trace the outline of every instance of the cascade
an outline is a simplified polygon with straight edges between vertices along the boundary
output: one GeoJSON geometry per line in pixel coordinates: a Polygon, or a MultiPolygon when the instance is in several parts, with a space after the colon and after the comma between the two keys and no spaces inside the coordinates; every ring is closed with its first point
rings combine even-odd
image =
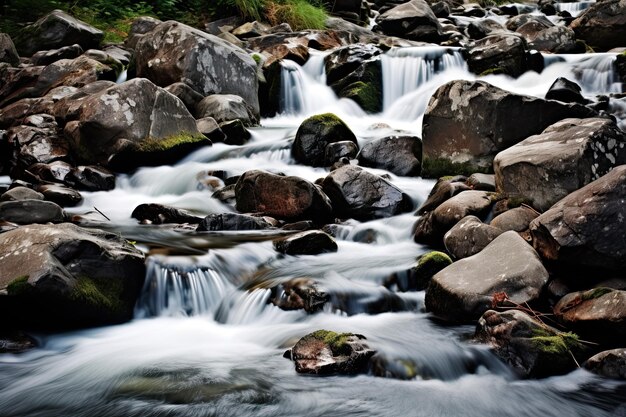
{"type": "Polygon", "coordinates": [[[594,0],[585,0],[587,1],[567,2],[559,2],[555,3],[556,10],[560,12],[565,11],[569,12],[572,17],[576,17],[578,16],[592,5],[597,2],[594,0]]]}

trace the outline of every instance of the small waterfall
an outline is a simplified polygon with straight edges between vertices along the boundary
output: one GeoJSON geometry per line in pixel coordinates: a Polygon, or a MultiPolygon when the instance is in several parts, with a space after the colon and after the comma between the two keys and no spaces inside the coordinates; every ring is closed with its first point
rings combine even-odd
{"type": "Polygon", "coordinates": [[[432,79],[437,74],[451,68],[466,68],[466,64],[459,49],[440,47],[393,48],[381,57],[383,80],[383,107],[386,111],[401,97],[415,90],[432,79]]]}
{"type": "Polygon", "coordinates": [[[556,10],[560,12],[567,11],[573,18],[578,16],[592,5],[597,2],[594,0],[586,0],[588,1],[568,2],[559,2],[555,4],[556,10]]]}
{"type": "Polygon", "coordinates": [[[312,55],[308,62],[302,67],[293,61],[287,60],[282,61],[280,112],[284,114],[310,114],[321,108],[328,106],[333,106],[338,100],[336,96],[330,87],[326,86],[326,78],[324,66],[324,55],[312,55]]]}
{"type": "Polygon", "coordinates": [[[128,72],[127,69],[124,69],[120,74],[116,80],[116,84],[120,84],[125,82],[126,81],[127,81],[128,72]]]}
{"type": "Polygon", "coordinates": [[[615,66],[616,54],[610,53],[597,53],[593,54],[558,54],[553,55],[549,54],[544,55],[544,59],[545,67],[556,65],[564,66],[562,76],[567,76],[566,72],[573,74],[576,82],[580,84],[583,93],[588,95],[599,94],[620,93],[622,89],[621,83],[618,75],[615,70],[615,66]]]}

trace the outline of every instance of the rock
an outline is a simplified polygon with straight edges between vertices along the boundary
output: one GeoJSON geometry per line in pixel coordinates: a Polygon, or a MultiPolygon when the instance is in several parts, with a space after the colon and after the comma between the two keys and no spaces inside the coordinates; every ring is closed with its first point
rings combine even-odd
{"type": "Polygon", "coordinates": [[[574,82],[562,77],[558,77],[550,87],[545,97],[546,100],[557,100],[568,103],[573,103],[586,104],[587,100],[581,95],[581,87],[574,82]]]}
{"type": "Polygon", "coordinates": [[[477,254],[482,250],[492,241],[503,232],[502,230],[490,225],[485,224],[474,216],[466,216],[450,229],[444,236],[444,244],[447,250],[454,258],[459,259],[465,258],[477,254]]]}
{"type": "Polygon", "coordinates": [[[332,208],[327,196],[313,184],[301,178],[293,176],[280,176],[257,170],[244,172],[237,182],[235,188],[237,210],[241,212],[260,213],[279,219],[294,220],[312,220],[323,223],[330,219],[332,208]]]}
{"type": "Polygon", "coordinates": [[[322,375],[333,374],[353,374],[365,371],[369,360],[375,353],[364,341],[365,336],[348,333],[340,333],[324,330],[319,330],[305,336],[298,341],[291,350],[286,353],[287,357],[294,361],[296,372],[301,373],[322,375]]]}
{"type": "Polygon", "coordinates": [[[358,148],[358,143],[354,134],[344,122],[332,113],[326,113],[310,117],[303,121],[296,132],[296,136],[291,149],[291,155],[297,162],[312,166],[324,166],[325,160],[325,150],[327,145],[334,142],[347,141],[353,142],[358,148]]]}
{"type": "Polygon", "coordinates": [[[538,299],[542,290],[548,279],[548,274],[535,250],[529,245],[515,232],[510,231],[502,234],[476,255],[462,259],[445,268],[433,277],[426,292],[425,303],[426,309],[441,318],[450,321],[466,322],[476,320],[490,308],[497,293],[505,293],[510,301],[517,304],[530,303],[538,299]]]}
{"type": "Polygon", "coordinates": [[[138,77],[146,77],[158,85],[164,87],[177,82],[183,82],[204,96],[215,94],[234,94],[240,96],[254,110],[254,114],[258,117],[259,111],[257,69],[255,60],[243,50],[214,36],[174,21],[170,21],[159,24],[136,44],[136,73],[138,77]]]}
{"type": "Polygon", "coordinates": [[[77,191],[64,185],[52,184],[45,184],[37,187],[37,191],[44,195],[46,200],[57,204],[62,207],[75,207],[83,201],[82,195],[77,191]]]}
{"type": "Polygon", "coordinates": [[[562,26],[555,26],[541,30],[531,38],[527,38],[529,49],[533,49],[540,52],[563,53],[573,53],[578,50],[578,46],[576,42],[576,35],[572,29],[562,26]]]}
{"type": "Polygon", "coordinates": [[[567,195],[606,174],[615,166],[626,164],[626,133],[622,132],[611,119],[590,118],[588,119],[565,119],[549,127],[540,134],[531,137],[499,153],[494,160],[494,169],[496,177],[497,191],[515,196],[522,196],[530,201],[533,206],[541,211],[547,210],[555,203],[567,195]]]}
{"type": "Polygon", "coordinates": [[[482,39],[490,35],[498,33],[506,33],[506,29],[499,23],[494,20],[487,18],[487,19],[472,21],[467,25],[466,32],[469,38],[476,40],[482,39]]]}
{"type": "Polygon", "coordinates": [[[570,26],[576,34],[577,38],[581,39],[594,48],[605,50],[617,47],[624,46],[624,39],[626,39],[626,0],[607,0],[593,4],[572,22],[570,26]]]}
{"type": "Polygon", "coordinates": [[[523,26],[528,23],[532,22],[536,23],[542,27],[545,28],[553,27],[554,25],[547,17],[535,14],[525,13],[515,16],[514,16],[507,20],[505,26],[508,30],[513,31],[517,31],[523,26]]]}
{"type": "Polygon", "coordinates": [[[174,207],[151,203],[152,204],[141,204],[135,208],[131,214],[131,217],[137,219],[142,223],[161,224],[175,223],[182,224],[184,223],[197,224],[201,222],[202,218],[194,215],[184,210],[178,209],[174,207]]]}
{"type": "Polygon", "coordinates": [[[494,218],[489,224],[503,231],[512,230],[518,232],[523,232],[528,230],[530,223],[539,216],[539,213],[529,207],[521,206],[508,210],[494,218]]]}
{"type": "Polygon", "coordinates": [[[421,172],[421,156],[422,152],[421,141],[418,137],[410,136],[389,136],[367,143],[361,150],[358,156],[359,164],[363,166],[384,169],[400,176],[419,176],[421,172]]]}
{"type": "Polygon", "coordinates": [[[77,44],[73,44],[75,45],[65,46],[61,48],[36,52],[30,59],[30,63],[33,65],[41,65],[46,66],[55,62],[63,59],[67,59],[71,60],[77,58],[83,54],[83,48],[77,44]]]}
{"type": "Polygon", "coordinates": [[[240,120],[237,119],[232,121],[222,123],[219,125],[220,129],[225,136],[224,143],[229,145],[233,145],[240,146],[246,143],[251,137],[250,132],[245,128],[244,123],[240,120]]]}
{"type": "Polygon", "coordinates": [[[214,192],[211,197],[216,199],[226,204],[234,205],[236,197],[235,190],[235,184],[230,184],[214,192]]]}
{"type": "Polygon", "coordinates": [[[460,176],[456,177],[440,177],[431,190],[427,199],[417,211],[417,215],[422,215],[433,210],[445,201],[461,192],[470,190],[470,187],[466,185],[466,177],[460,176]]]}
{"type": "Polygon", "coordinates": [[[503,33],[488,36],[473,43],[468,49],[464,50],[469,70],[474,73],[480,75],[488,73],[503,73],[513,77],[517,77],[526,71],[527,67],[526,56],[526,42],[519,36],[513,34],[503,33]]]}
{"type": "Polygon", "coordinates": [[[241,39],[245,39],[260,36],[266,34],[269,32],[270,27],[257,21],[248,22],[234,29],[233,29],[231,33],[241,39]]]}
{"type": "Polygon", "coordinates": [[[38,51],[59,48],[76,44],[80,45],[85,50],[98,47],[104,36],[103,32],[71,16],[60,10],[55,10],[30,25],[24,27],[14,39],[16,47],[20,53],[25,56],[30,56],[38,51]]]}
{"type": "Polygon", "coordinates": [[[519,310],[511,310],[500,312],[490,310],[485,312],[478,322],[475,337],[480,342],[489,344],[495,354],[512,367],[520,377],[531,378],[546,377],[566,373],[575,369],[577,365],[572,356],[580,353],[582,346],[575,334],[561,332],[531,317],[527,314],[519,310]]]}
{"type": "Polygon", "coordinates": [[[626,196],[626,166],[621,166],[614,169],[606,175],[565,197],[533,221],[530,226],[534,247],[543,258],[577,266],[583,265],[619,271],[623,271],[626,266],[626,236],[623,232],[623,224],[626,218],[626,205],[622,204],[626,196]]]}
{"type": "Polygon", "coordinates": [[[356,158],[358,151],[358,146],[354,142],[348,141],[342,141],[338,142],[333,142],[328,144],[325,149],[325,166],[331,166],[343,158],[353,159],[356,158]]]}
{"type": "Polygon", "coordinates": [[[495,176],[490,174],[474,173],[467,179],[466,184],[474,190],[489,191],[491,192],[496,191],[495,180],[495,176]]]}
{"type": "Polygon", "coordinates": [[[601,352],[588,359],[584,364],[584,368],[593,373],[604,377],[616,379],[626,380],[626,348],[620,348],[601,352]]]}
{"type": "Polygon", "coordinates": [[[211,117],[204,117],[196,120],[196,125],[199,132],[210,139],[214,143],[218,142],[222,142],[226,139],[226,135],[224,133],[220,128],[219,124],[211,117]]]}
{"type": "Polygon", "coordinates": [[[19,187],[12,188],[7,191],[0,196],[0,202],[9,201],[37,200],[44,200],[43,194],[29,188],[21,186],[17,186],[19,187]]]}
{"type": "Polygon", "coordinates": [[[165,90],[179,98],[185,105],[191,114],[197,115],[197,107],[199,103],[203,100],[204,96],[193,89],[193,88],[182,82],[177,82],[165,87],[165,90]]]}
{"type": "Polygon", "coordinates": [[[330,297],[324,290],[319,287],[318,283],[309,278],[294,278],[279,285],[272,289],[272,297],[269,302],[285,311],[304,309],[307,313],[314,313],[319,312],[330,299],[330,297]]]}
{"type": "Polygon", "coordinates": [[[443,39],[443,30],[439,22],[426,1],[422,0],[412,0],[394,7],[378,16],[376,19],[376,30],[390,36],[394,36],[415,41],[430,42],[437,43],[443,39]]]}
{"type": "Polygon", "coordinates": [[[322,188],[332,202],[334,211],[338,217],[353,218],[360,221],[393,216],[414,209],[410,197],[395,186],[378,176],[370,173],[358,167],[350,165],[346,165],[329,173],[322,183],[322,188]]]}
{"type": "Polygon", "coordinates": [[[600,343],[610,347],[620,347],[626,338],[626,291],[612,289],[604,287],[584,291],[571,293],[563,297],[554,307],[554,313],[557,319],[587,340],[600,343]]]}
{"type": "Polygon", "coordinates": [[[288,255],[315,255],[328,252],[336,252],[338,249],[337,244],[331,236],[319,230],[309,230],[285,237],[274,241],[274,248],[279,252],[288,255]]]}
{"type": "Polygon", "coordinates": [[[13,317],[9,326],[34,328],[48,331],[76,327],[87,327],[124,322],[132,319],[134,305],[143,283],[145,271],[143,254],[118,235],[93,229],[84,229],[67,223],[52,226],[44,225],[23,226],[0,235],[0,250],[3,268],[0,272],[0,311],[4,317],[13,317]]]}
{"type": "Polygon", "coordinates": [[[63,183],[69,174],[74,168],[67,162],[58,160],[48,163],[50,164],[37,163],[28,167],[28,172],[32,174],[37,178],[41,180],[40,182],[46,181],[47,182],[54,182],[63,183]]]}
{"type": "Polygon", "coordinates": [[[453,174],[483,172],[491,169],[493,159],[497,153],[544,129],[558,121],[570,117],[592,117],[596,112],[577,104],[566,104],[555,101],[548,101],[528,96],[517,95],[500,89],[482,81],[452,81],[439,88],[431,98],[424,116],[422,139],[423,152],[422,169],[422,176],[430,178],[453,174]]]}
{"type": "Polygon", "coordinates": [[[223,213],[221,214],[212,214],[207,216],[200,222],[196,231],[221,231],[225,230],[230,231],[255,230],[262,230],[272,228],[271,224],[262,218],[248,215],[233,213],[223,213]]]}
{"type": "Polygon", "coordinates": [[[226,95],[214,94],[204,98],[198,103],[196,117],[201,118],[212,117],[216,122],[221,123],[236,120],[240,120],[244,126],[253,126],[258,125],[258,110],[255,116],[255,110],[250,107],[241,97],[230,94],[226,95]]]}
{"type": "Polygon", "coordinates": [[[75,153],[86,163],[102,164],[117,169],[127,171],[142,165],[158,165],[172,163],[196,148],[207,145],[211,142],[198,132],[195,120],[180,100],[145,79],[137,78],[109,88],[100,93],[85,98],[77,109],[78,119],[66,124],[65,133],[70,140],[75,153]]]}
{"type": "Polygon", "coordinates": [[[454,262],[447,254],[437,251],[431,251],[419,257],[415,265],[405,272],[396,273],[391,276],[389,281],[384,284],[388,287],[394,283],[397,287],[398,291],[420,291],[425,290],[428,286],[429,282],[434,275],[454,262]]]}
{"type": "Polygon", "coordinates": [[[10,353],[14,354],[17,353],[21,353],[27,350],[37,347],[37,341],[28,335],[20,331],[16,331],[8,332],[2,331],[4,332],[0,332],[0,353],[10,353]]]}
{"type": "Polygon", "coordinates": [[[78,166],[69,173],[65,179],[69,185],[80,190],[87,191],[108,191],[114,189],[116,180],[114,174],[106,169],[98,166],[78,166]]]}
{"type": "Polygon", "coordinates": [[[66,215],[62,208],[53,202],[34,199],[32,200],[8,201],[0,203],[0,219],[19,224],[44,223],[60,223],[65,221],[66,215]]]}
{"type": "Polygon", "coordinates": [[[17,67],[20,63],[19,56],[16,49],[14,44],[11,38],[8,34],[4,33],[0,33],[0,63],[7,63],[13,67],[17,67]]]}

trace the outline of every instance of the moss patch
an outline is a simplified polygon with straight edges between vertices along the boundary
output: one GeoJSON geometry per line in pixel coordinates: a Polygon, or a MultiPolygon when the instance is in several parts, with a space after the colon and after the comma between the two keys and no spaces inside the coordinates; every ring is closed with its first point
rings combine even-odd
{"type": "Polygon", "coordinates": [[[417,264],[412,269],[412,273],[415,277],[416,289],[419,290],[425,289],[434,275],[453,263],[452,259],[445,253],[438,251],[432,251],[420,257],[417,264]]]}
{"type": "Polygon", "coordinates": [[[479,166],[470,162],[456,163],[444,158],[424,158],[422,165],[422,178],[436,178],[459,175],[469,176],[475,173],[480,173],[489,174],[493,173],[492,166],[486,167],[479,166]]]}
{"type": "Polygon", "coordinates": [[[199,134],[193,134],[186,132],[181,132],[181,133],[169,136],[169,137],[159,139],[153,138],[148,138],[137,146],[137,151],[142,152],[163,152],[179,146],[190,144],[194,144],[207,139],[204,136],[199,134]]]}
{"type": "Polygon", "coordinates": [[[372,113],[380,112],[382,104],[382,93],[374,84],[358,81],[351,84],[344,89],[341,94],[344,97],[354,100],[361,108],[367,112],[372,113]]]}
{"type": "Polygon", "coordinates": [[[107,310],[115,312],[120,312],[123,308],[123,304],[120,298],[122,291],[122,283],[118,280],[112,279],[102,280],[104,279],[96,280],[86,277],[78,277],[73,290],[68,297],[72,300],[99,310],[107,310]]]}
{"type": "Polygon", "coordinates": [[[546,331],[535,331],[536,335],[531,338],[531,341],[534,347],[547,354],[560,355],[566,354],[575,350],[578,350],[581,346],[579,338],[576,334],[569,332],[565,333],[565,332],[554,334],[550,334],[546,331]]]}
{"type": "Polygon", "coordinates": [[[583,301],[595,299],[599,298],[605,295],[614,291],[613,289],[605,287],[600,287],[587,291],[583,292],[581,297],[583,301]]]}
{"type": "Polygon", "coordinates": [[[486,70],[480,73],[479,76],[495,75],[500,74],[505,74],[506,72],[503,68],[499,67],[495,67],[486,70]]]}
{"type": "Polygon", "coordinates": [[[7,287],[7,291],[8,295],[13,296],[17,296],[25,293],[33,287],[28,283],[29,275],[25,275],[17,278],[13,280],[9,283],[7,287]]]}
{"type": "Polygon", "coordinates": [[[329,345],[334,355],[338,354],[345,353],[348,346],[347,343],[350,337],[355,335],[351,333],[339,333],[331,331],[325,330],[318,330],[318,331],[311,333],[310,337],[320,340],[329,345]]]}

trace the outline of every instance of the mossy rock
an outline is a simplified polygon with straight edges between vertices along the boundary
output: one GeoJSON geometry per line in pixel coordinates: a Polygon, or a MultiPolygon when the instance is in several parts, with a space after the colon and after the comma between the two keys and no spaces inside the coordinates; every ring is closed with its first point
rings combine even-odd
{"type": "Polygon", "coordinates": [[[382,91],[372,84],[370,84],[360,81],[358,81],[346,87],[340,94],[343,97],[351,99],[357,103],[363,110],[369,113],[379,113],[382,109],[382,91]]]}
{"type": "Polygon", "coordinates": [[[460,175],[469,176],[475,173],[493,174],[493,167],[491,166],[486,167],[477,165],[470,162],[457,163],[445,158],[424,158],[422,162],[422,177],[433,179],[443,177],[460,175]]]}
{"type": "Polygon", "coordinates": [[[452,259],[445,253],[438,251],[432,251],[420,257],[416,265],[411,269],[415,280],[417,290],[425,290],[433,276],[437,273],[453,263],[452,259]]]}
{"type": "Polygon", "coordinates": [[[24,294],[28,292],[31,287],[28,283],[29,275],[25,275],[17,278],[12,281],[8,284],[6,289],[8,295],[12,296],[16,296],[24,294]]]}
{"type": "Polygon", "coordinates": [[[325,154],[326,146],[331,143],[343,141],[350,141],[359,146],[356,137],[347,125],[339,117],[332,113],[325,113],[312,116],[303,121],[298,130],[291,151],[292,156],[297,162],[308,165],[318,167],[325,166],[326,161],[325,154]]]}
{"type": "Polygon", "coordinates": [[[580,349],[582,346],[577,335],[570,332],[562,332],[554,334],[551,333],[538,331],[535,336],[531,337],[530,340],[533,346],[543,353],[549,355],[563,355],[570,354],[580,349]]]}
{"type": "Polygon", "coordinates": [[[355,334],[351,333],[338,333],[333,331],[323,330],[318,330],[307,336],[322,341],[330,347],[334,355],[337,355],[349,353],[349,347],[347,342],[349,341],[351,337],[356,336],[355,334]]]}

